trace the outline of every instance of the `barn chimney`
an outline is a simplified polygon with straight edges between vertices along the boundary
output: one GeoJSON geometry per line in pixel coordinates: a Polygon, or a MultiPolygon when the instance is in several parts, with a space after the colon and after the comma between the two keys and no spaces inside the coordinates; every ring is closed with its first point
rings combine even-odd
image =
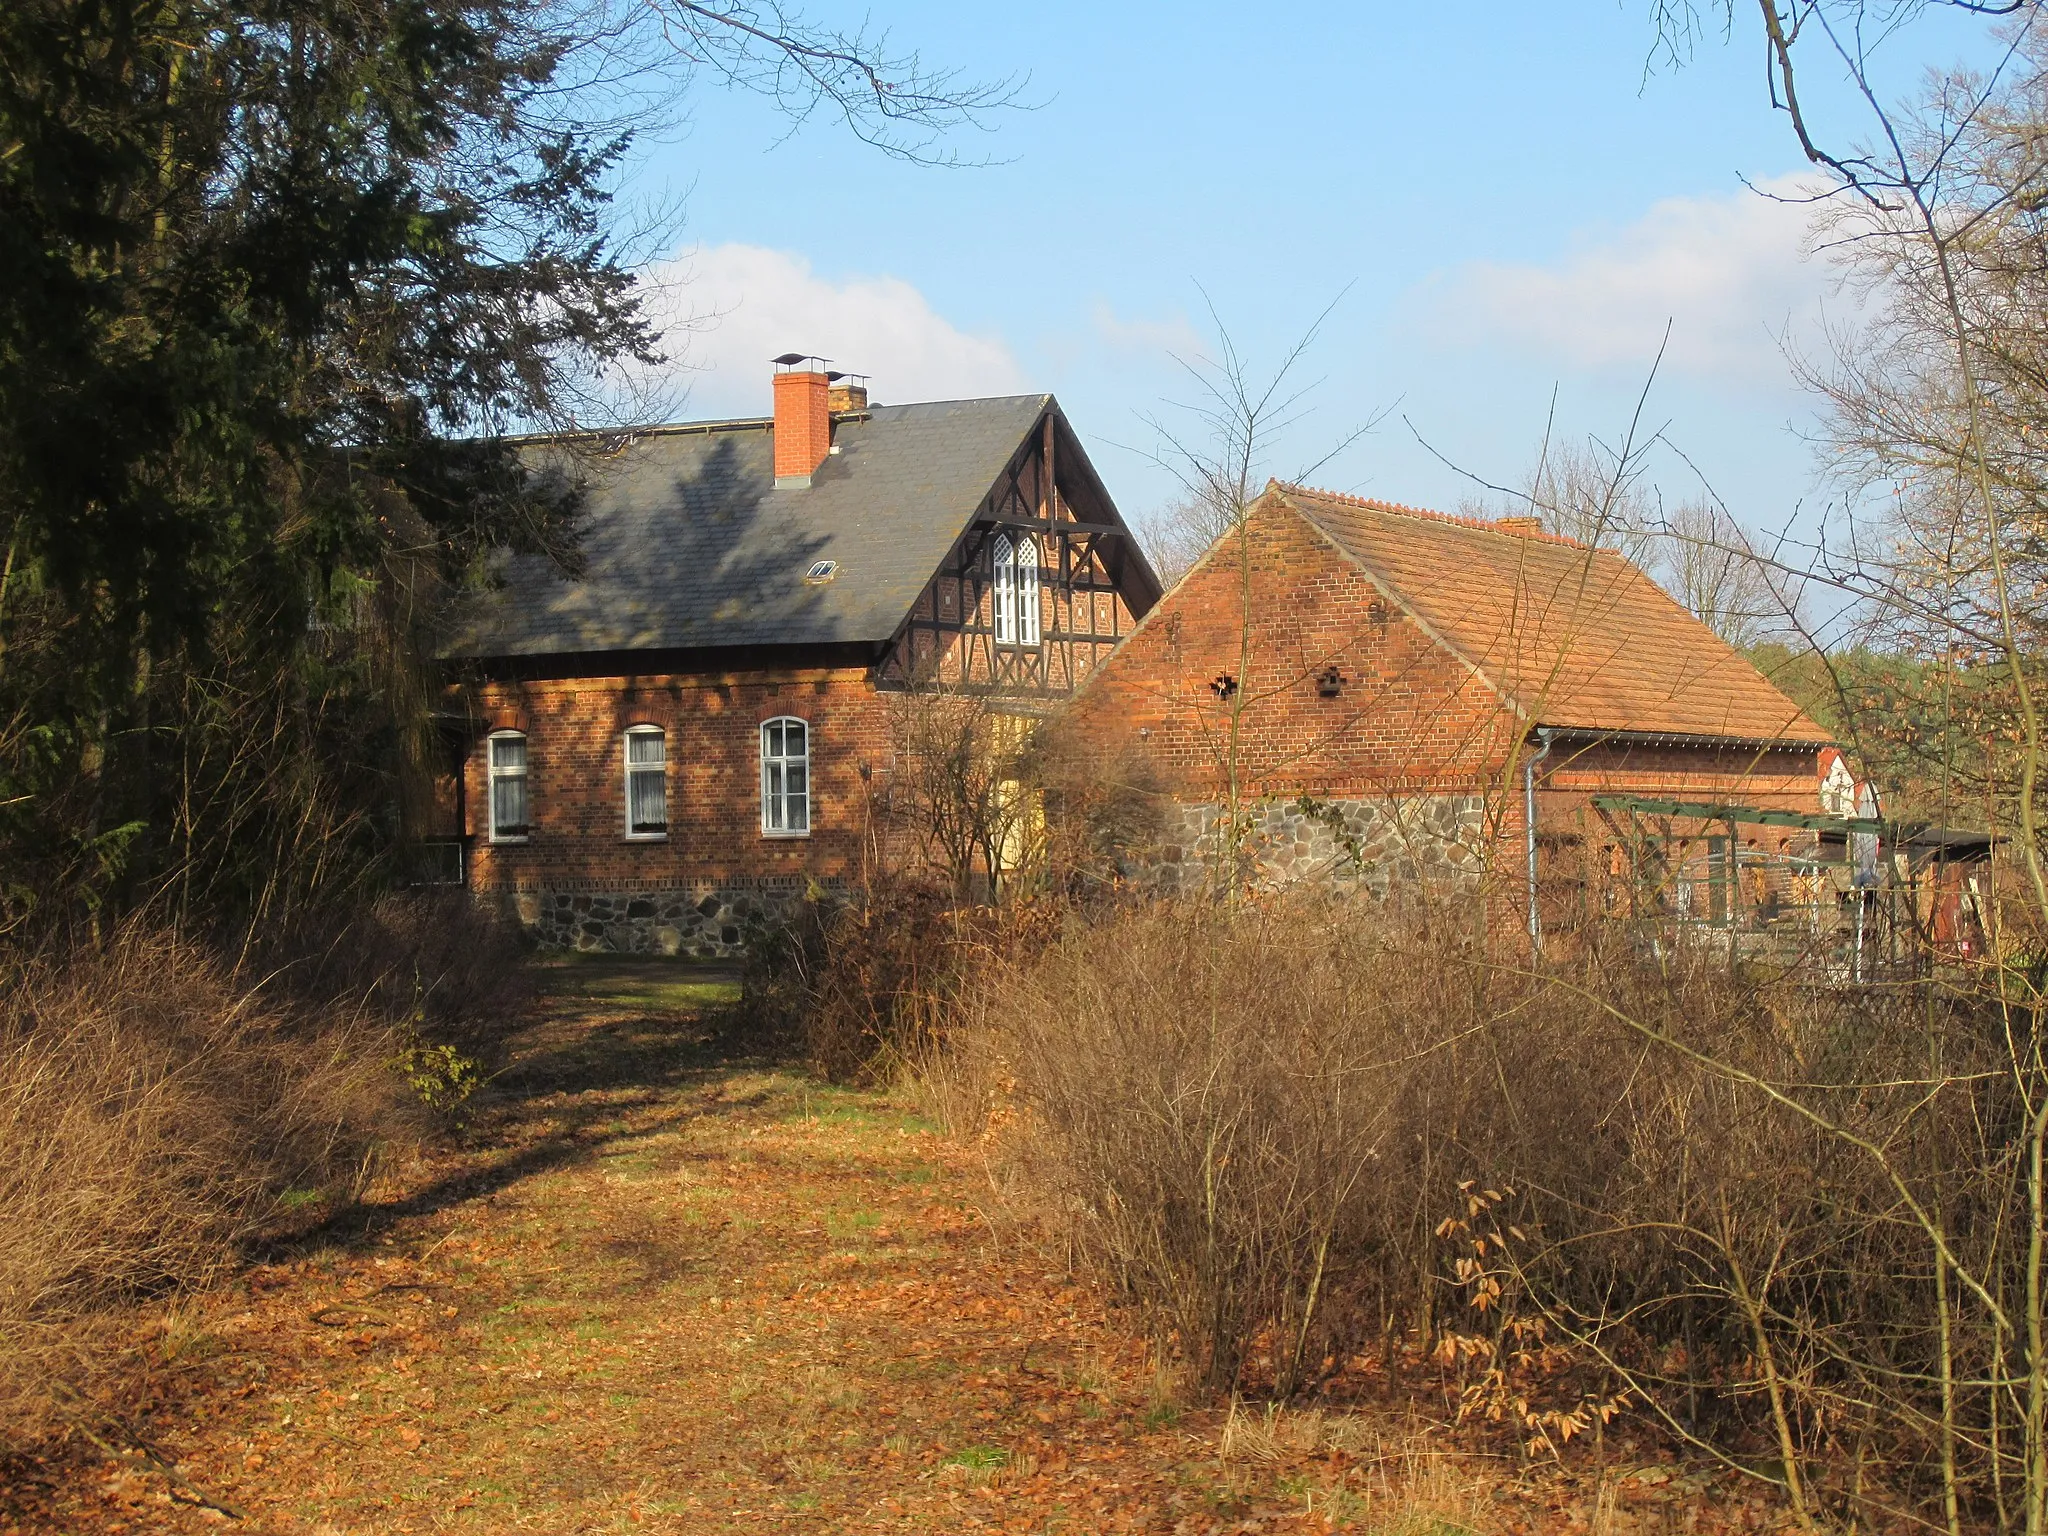
{"type": "Polygon", "coordinates": [[[829,453],[831,443],[830,382],[821,364],[826,360],[790,352],[775,359],[773,437],[775,489],[809,488],[816,470],[829,453]]]}

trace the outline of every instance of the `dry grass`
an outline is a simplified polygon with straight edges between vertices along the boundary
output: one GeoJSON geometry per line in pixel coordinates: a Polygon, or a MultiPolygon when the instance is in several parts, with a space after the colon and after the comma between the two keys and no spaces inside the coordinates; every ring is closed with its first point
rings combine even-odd
{"type": "MultiPolygon", "coordinates": [[[[2013,1071],[2000,1072],[2000,1017],[1967,991],[1847,992],[1729,976],[1725,962],[1653,969],[1592,948],[1543,976],[1489,963],[1464,940],[1375,922],[1358,908],[1297,899],[1233,914],[1205,906],[1154,905],[1074,928],[1032,963],[994,970],[972,994],[974,1021],[931,1066],[928,1090],[949,1122],[985,1135],[998,1180],[1147,1318],[1160,1342],[1211,1392],[1285,1399],[1361,1379],[1427,1381],[1447,1416],[1497,1426],[1503,1447],[1548,1457],[1624,1402],[1748,1461],[1789,1454],[1807,1472],[1806,1504],[1883,1519],[1941,1496],[1926,1474],[1938,1434],[1939,1289],[1906,1193],[1947,1222],[1953,1251],[2021,1311],[2013,1071]]],[[[1977,1448],[2011,1407],[1966,1384],[1953,1405],[1964,1513],[1990,1514],[1990,1459],[1977,1448]]],[[[1950,1290],[1948,1332],[1966,1382],[1995,1371],[1999,1334],[1950,1290]]],[[[1249,1448],[1261,1432],[1247,1420],[1232,1431],[1249,1448]]]]}
{"type": "Polygon", "coordinates": [[[1020,902],[998,907],[963,905],[947,890],[925,879],[891,874],[869,880],[857,901],[841,906],[813,905],[793,922],[761,936],[749,956],[741,1015],[756,1037],[786,1036],[799,1041],[810,1066],[834,1082],[887,1084],[929,1057],[960,1016],[962,997],[986,971],[1042,949],[1062,915],[1055,905],[1020,902]]]}
{"type": "MultiPolygon", "coordinates": [[[[510,1069],[463,1146],[438,1146],[373,1189],[365,1207],[397,1210],[372,1244],[300,1250],[248,1272],[246,1291],[192,1298],[185,1411],[161,1407],[138,1425],[195,1486],[275,1533],[544,1530],[953,1532],[1007,1524],[1035,1530],[1323,1530],[1330,1499],[1393,1515],[1403,1507],[1384,1476],[1401,1474],[1363,1424],[1332,1420],[1272,1463],[1226,1467],[1216,1454],[1223,1410],[1158,1411],[1148,1349],[1057,1263],[990,1244],[969,1159],[893,1091],[837,1089],[772,1061],[727,1058],[693,972],[567,964],[548,970],[553,997],[513,1043],[510,1069]],[[448,1203],[416,1199],[423,1186],[471,1192],[448,1203]]],[[[220,1528],[147,1465],[63,1477],[35,1469],[42,1503],[0,1510],[39,1529],[195,1531],[220,1528]]]]}
{"type": "Polygon", "coordinates": [[[422,1105],[390,1066],[397,1045],[444,1021],[474,1022],[476,1006],[505,998],[506,982],[462,973],[503,960],[482,928],[459,912],[435,915],[394,901],[370,915],[245,949],[239,972],[213,947],[134,922],[96,951],[17,964],[0,983],[0,1245],[0,1440],[34,1436],[65,1403],[118,1375],[123,1305],[205,1285],[234,1260],[239,1244],[264,1229],[315,1215],[359,1191],[381,1153],[413,1139],[428,1123],[422,1105]],[[464,1008],[438,1006],[462,994],[464,1008]]]}
{"type": "Polygon", "coordinates": [[[389,895],[364,907],[314,911],[300,916],[291,926],[233,947],[240,977],[261,979],[266,990],[316,1008],[347,1011],[396,1023],[413,1021],[476,1050],[488,1050],[501,1039],[508,1020],[528,1006],[535,994],[531,971],[523,964],[529,945],[516,925],[484,911],[464,890],[442,890],[389,895]]]}

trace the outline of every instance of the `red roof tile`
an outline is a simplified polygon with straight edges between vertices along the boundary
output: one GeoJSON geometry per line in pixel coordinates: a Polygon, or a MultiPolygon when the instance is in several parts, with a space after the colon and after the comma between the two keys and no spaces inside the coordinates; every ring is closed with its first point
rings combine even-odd
{"type": "Polygon", "coordinates": [[[1557,536],[1278,483],[1273,489],[1371,574],[1442,642],[1453,649],[1536,724],[1586,729],[1824,743],[1831,738],[1748,661],[1618,553],[1557,536]]]}

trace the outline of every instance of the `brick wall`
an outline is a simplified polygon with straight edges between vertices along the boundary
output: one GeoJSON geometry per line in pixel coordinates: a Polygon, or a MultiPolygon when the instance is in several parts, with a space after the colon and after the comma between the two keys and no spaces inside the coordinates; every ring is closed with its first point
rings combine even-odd
{"type": "Polygon", "coordinates": [[[482,896],[509,901],[546,942],[582,947],[721,954],[738,949],[746,925],[800,895],[812,884],[837,888],[858,872],[872,795],[885,785],[890,748],[886,703],[873,692],[864,670],[816,670],[720,676],[644,676],[485,683],[467,691],[475,744],[464,764],[465,833],[471,840],[469,883],[482,896]],[[759,734],[762,721],[784,715],[803,718],[811,728],[811,832],[805,837],[771,837],[760,830],[759,734]],[[628,839],[625,826],[624,731],[631,725],[658,725],[665,731],[668,835],[662,840],[628,839]],[[490,844],[485,737],[499,728],[527,735],[530,832],[525,843],[490,844]]]}
{"type": "MultiPolygon", "coordinates": [[[[1273,883],[1344,865],[1339,838],[1324,825],[1331,811],[1363,830],[1375,867],[1449,876],[1462,889],[1492,870],[1505,888],[1524,880],[1519,741],[1527,727],[1522,718],[1313,528],[1276,500],[1266,500],[1248,519],[1246,549],[1227,536],[1084,685],[1069,709],[1067,729],[1106,759],[1143,761],[1167,801],[1159,847],[1136,852],[1134,873],[1161,883],[1186,882],[1181,872],[1211,858],[1234,750],[1252,864],[1273,883]],[[1326,808],[1314,816],[1291,808],[1304,794],[1326,808]],[[1239,692],[1226,699],[1216,684],[1227,677],[1239,692]]],[[[1747,803],[1818,811],[1815,752],[1759,753],[1708,749],[1562,745],[1539,773],[1538,823],[1550,841],[1597,848],[1613,834],[1588,802],[1596,792],[1747,803]]],[[[1373,871],[1364,882],[1377,891],[1387,882],[1373,871]]]]}
{"type": "Polygon", "coordinates": [[[827,456],[831,445],[830,389],[826,374],[808,370],[777,373],[773,385],[774,415],[773,451],[775,475],[779,481],[788,478],[806,482],[827,456]]]}
{"type": "Polygon", "coordinates": [[[1234,752],[1242,793],[1253,798],[1479,792],[1496,771],[1519,724],[1494,695],[1295,514],[1268,502],[1256,509],[1248,525],[1249,566],[1228,539],[1162,601],[1135,635],[1098,668],[1071,706],[1072,729],[1110,754],[1135,751],[1151,763],[1170,792],[1183,799],[1220,799],[1234,752]],[[1239,696],[1226,700],[1216,682],[1233,678],[1239,696]],[[1324,676],[1336,672],[1336,694],[1326,697],[1324,676]]]}

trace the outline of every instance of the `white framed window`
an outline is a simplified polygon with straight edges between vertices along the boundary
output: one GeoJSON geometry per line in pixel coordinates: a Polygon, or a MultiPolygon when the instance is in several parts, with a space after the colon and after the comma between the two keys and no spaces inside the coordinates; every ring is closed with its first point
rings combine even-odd
{"type": "Polygon", "coordinates": [[[807,722],[797,717],[780,717],[763,722],[761,729],[761,825],[764,836],[806,836],[810,829],[810,734],[807,722]]]}
{"type": "Polygon", "coordinates": [[[504,730],[491,733],[487,740],[489,841],[493,843],[524,842],[529,834],[528,755],[526,735],[516,731],[504,730]]]}
{"type": "Polygon", "coordinates": [[[998,536],[993,547],[993,626],[996,644],[1015,644],[1015,578],[1014,543],[1006,533],[998,536]]]}
{"type": "Polygon", "coordinates": [[[667,836],[665,732],[659,726],[635,725],[624,732],[624,753],[626,837],[630,839],[659,839],[667,836]]]}
{"type": "Polygon", "coordinates": [[[1035,647],[1040,643],[1041,613],[1038,550],[1035,540],[1028,536],[1013,539],[1006,534],[998,536],[993,548],[993,624],[997,644],[1035,647]]]}

